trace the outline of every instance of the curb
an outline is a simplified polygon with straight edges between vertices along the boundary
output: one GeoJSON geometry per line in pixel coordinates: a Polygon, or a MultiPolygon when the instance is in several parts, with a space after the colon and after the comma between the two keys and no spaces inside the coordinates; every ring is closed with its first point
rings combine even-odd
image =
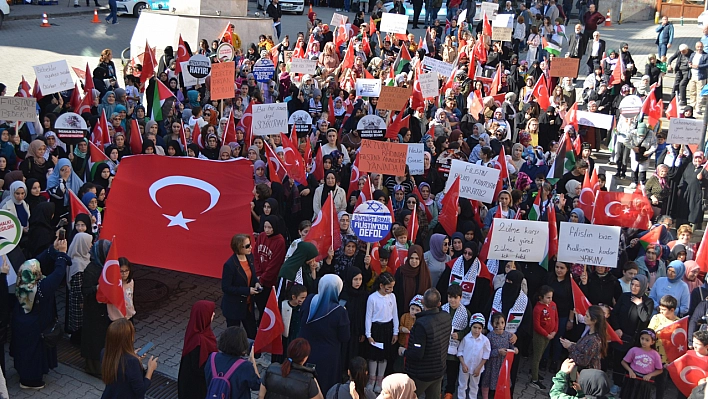
{"type": "MultiPolygon", "coordinates": [[[[88,9],[79,11],[73,11],[65,13],[59,13],[55,14],[47,13],[50,20],[58,18],[85,15],[92,15],[95,8],[88,9]]],[[[20,15],[12,14],[5,16],[5,21],[25,20],[40,19],[42,12],[40,12],[36,15],[32,14],[20,15]]],[[[98,9],[99,13],[103,11],[109,11],[109,8],[99,7],[98,9]]]]}

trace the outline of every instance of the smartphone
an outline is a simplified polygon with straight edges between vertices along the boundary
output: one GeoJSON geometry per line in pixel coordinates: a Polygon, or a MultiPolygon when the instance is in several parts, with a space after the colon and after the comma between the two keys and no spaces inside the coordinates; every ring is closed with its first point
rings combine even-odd
{"type": "Polygon", "coordinates": [[[154,345],[152,342],[149,342],[143,346],[137,354],[138,357],[141,357],[145,355],[154,345]]]}
{"type": "Polygon", "coordinates": [[[249,348],[248,352],[250,353],[253,347],[255,341],[252,339],[248,338],[249,348]]]}
{"type": "Polygon", "coordinates": [[[263,287],[259,287],[256,289],[258,292],[262,292],[263,291],[263,287]]]}
{"type": "Polygon", "coordinates": [[[65,240],[66,238],[66,230],[64,228],[60,228],[58,232],[59,232],[58,237],[59,240],[65,240]]]}
{"type": "Polygon", "coordinates": [[[560,199],[560,194],[555,194],[552,199],[553,203],[559,203],[560,199]]]}

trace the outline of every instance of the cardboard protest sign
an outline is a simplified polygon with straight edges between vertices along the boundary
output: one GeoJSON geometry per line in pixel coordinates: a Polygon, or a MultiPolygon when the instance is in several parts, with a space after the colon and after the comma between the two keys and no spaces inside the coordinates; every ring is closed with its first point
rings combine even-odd
{"type": "Polygon", "coordinates": [[[439,94],[439,83],[437,73],[425,73],[418,75],[422,96],[425,98],[437,97],[439,94]]]}
{"type": "Polygon", "coordinates": [[[408,15],[395,14],[386,12],[382,14],[380,25],[380,31],[390,33],[395,33],[406,34],[407,30],[408,22],[408,15]]]}
{"type": "Polygon", "coordinates": [[[181,72],[184,84],[185,87],[192,86],[196,85],[198,83],[197,78],[193,76],[189,73],[187,69],[188,61],[183,61],[185,62],[180,62],[181,68],[181,72]]]}
{"type": "Polygon", "coordinates": [[[396,176],[403,176],[405,173],[405,165],[409,148],[406,144],[385,142],[372,140],[362,139],[359,154],[359,172],[371,172],[396,176]]]}
{"type": "Polygon", "coordinates": [[[495,19],[496,17],[499,6],[499,3],[493,2],[482,2],[481,5],[481,18],[483,21],[485,13],[490,21],[495,19]]]}
{"type": "Polygon", "coordinates": [[[554,57],[551,63],[551,67],[550,74],[551,77],[566,77],[575,78],[578,76],[579,66],[580,59],[576,58],[568,58],[554,57]]]}
{"type": "Polygon", "coordinates": [[[598,113],[593,113],[586,111],[577,111],[578,123],[579,125],[588,126],[592,126],[598,128],[610,130],[612,129],[613,119],[613,115],[609,115],[598,113]]]}
{"type": "Polygon", "coordinates": [[[287,133],[288,129],[288,122],[287,103],[274,103],[270,104],[252,104],[252,132],[256,135],[269,135],[274,134],[287,133]]]}
{"type": "Polygon", "coordinates": [[[426,56],[425,55],[423,62],[423,71],[429,72],[434,71],[441,75],[442,77],[447,78],[452,74],[453,69],[453,65],[449,63],[426,56]]]}
{"type": "Polygon", "coordinates": [[[225,99],[234,97],[235,93],[234,74],[235,76],[235,62],[233,61],[217,63],[212,65],[211,76],[211,99],[216,100],[225,99]]]}
{"type": "Polygon", "coordinates": [[[20,121],[24,121],[28,122],[35,121],[37,118],[36,99],[28,97],[14,97],[2,96],[0,99],[0,120],[6,120],[15,122],[20,121]]]}
{"type": "Polygon", "coordinates": [[[408,149],[407,158],[406,162],[409,167],[409,173],[412,175],[422,175],[424,172],[424,143],[411,143],[406,145],[408,145],[408,149]]]}
{"type": "Polygon", "coordinates": [[[341,25],[346,24],[348,17],[344,15],[335,12],[332,17],[330,25],[331,29],[335,29],[341,25]]]}
{"type": "Polygon", "coordinates": [[[513,14],[497,14],[495,18],[491,22],[493,29],[497,27],[508,28],[513,28],[514,19],[515,15],[513,14]]]}
{"type": "Polygon", "coordinates": [[[41,93],[45,96],[59,92],[74,89],[74,84],[69,67],[66,60],[62,60],[40,65],[33,66],[37,80],[40,86],[41,93]]]}
{"type": "Polygon", "coordinates": [[[290,72],[294,73],[307,74],[315,74],[318,61],[317,60],[313,60],[302,58],[293,58],[290,64],[290,72]]]}
{"type": "Polygon", "coordinates": [[[380,79],[366,79],[360,78],[356,79],[355,86],[357,96],[366,97],[379,97],[382,88],[380,79]]]}
{"type": "Polygon", "coordinates": [[[367,139],[383,139],[385,135],[387,126],[385,121],[377,115],[366,115],[358,121],[356,128],[362,138],[367,139]]]}
{"type": "Polygon", "coordinates": [[[397,111],[402,109],[406,103],[410,100],[412,92],[412,88],[407,88],[391,86],[383,86],[378,100],[377,109],[388,110],[393,110],[397,111]]]}
{"type": "Polygon", "coordinates": [[[558,261],[564,262],[611,267],[617,267],[618,252],[621,228],[618,226],[611,226],[595,225],[580,223],[561,222],[558,246],[558,261]]]}
{"type": "Polygon", "coordinates": [[[549,235],[547,222],[494,218],[489,234],[492,235],[489,250],[488,258],[500,260],[515,260],[527,262],[541,262],[545,255],[545,251],[549,235]]]}
{"type": "Polygon", "coordinates": [[[486,203],[491,203],[494,199],[494,194],[499,176],[500,171],[498,169],[485,167],[471,163],[453,159],[451,165],[445,189],[445,193],[452,184],[457,176],[460,176],[460,197],[476,200],[486,203]]]}
{"type": "Polygon", "coordinates": [[[701,144],[701,138],[703,130],[703,121],[699,119],[671,118],[669,128],[667,139],[667,143],[672,144],[701,144]]]}
{"type": "Polygon", "coordinates": [[[493,27],[492,32],[492,40],[497,41],[506,41],[510,42],[511,40],[512,33],[513,29],[512,28],[502,27],[493,27]]]}

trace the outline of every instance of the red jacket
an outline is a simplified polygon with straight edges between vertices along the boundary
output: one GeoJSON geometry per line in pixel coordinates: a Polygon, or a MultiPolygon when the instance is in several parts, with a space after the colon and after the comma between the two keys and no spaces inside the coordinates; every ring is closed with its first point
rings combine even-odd
{"type": "Polygon", "coordinates": [[[533,310],[533,327],[535,332],[545,337],[546,337],[552,333],[558,331],[558,314],[556,305],[553,301],[549,304],[544,304],[538,301],[533,310]]]}
{"type": "Polygon", "coordinates": [[[283,264],[286,252],[285,240],[281,234],[275,234],[269,237],[264,233],[260,233],[255,241],[255,247],[253,248],[254,264],[260,284],[264,287],[270,287],[275,286],[280,268],[283,264]]]}

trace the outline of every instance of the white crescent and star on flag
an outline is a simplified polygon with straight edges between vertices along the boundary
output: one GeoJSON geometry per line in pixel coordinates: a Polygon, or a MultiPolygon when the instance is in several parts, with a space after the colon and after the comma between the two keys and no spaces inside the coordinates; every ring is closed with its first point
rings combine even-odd
{"type": "MultiPolygon", "coordinates": [[[[166,187],[180,185],[196,188],[202,190],[210,195],[210,203],[208,207],[199,214],[203,214],[212,209],[219,201],[221,193],[215,186],[203,180],[191,177],[183,176],[167,176],[156,181],[150,185],[148,191],[151,199],[158,207],[162,208],[156,197],[159,190],[166,187]]],[[[180,210],[176,215],[172,216],[167,214],[162,215],[169,220],[167,227],[178,226],[186,230],[190,230],[187,224],[196,221],[196,219],[186,218],[180,210]]]]}

